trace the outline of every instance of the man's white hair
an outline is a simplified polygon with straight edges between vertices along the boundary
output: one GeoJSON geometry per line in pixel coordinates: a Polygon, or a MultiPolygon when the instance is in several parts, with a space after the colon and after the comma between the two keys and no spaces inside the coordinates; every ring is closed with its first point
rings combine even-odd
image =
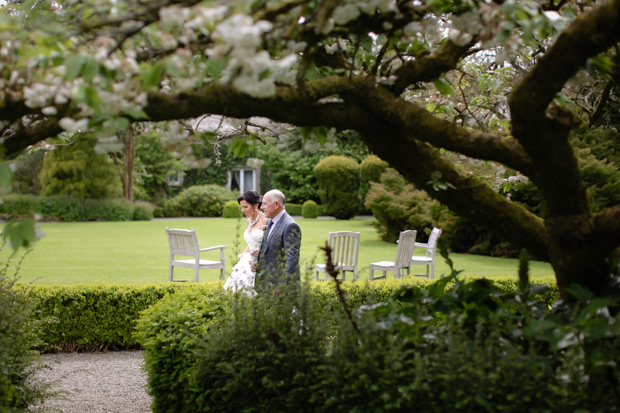
{"type": "Polygon", "coordinates": [[[272,189],[265,194],[263,198],[268,196],[272,197],[274,201],[278,201],[283,208],[285,207],[285,195],[280,190],[276,189],[272,189]]]}

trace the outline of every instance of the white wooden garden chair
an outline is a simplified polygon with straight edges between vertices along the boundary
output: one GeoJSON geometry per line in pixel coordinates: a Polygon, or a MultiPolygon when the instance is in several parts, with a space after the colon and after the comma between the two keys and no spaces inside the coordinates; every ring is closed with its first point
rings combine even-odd
{"type": "Polygon", "coordinates": [[[220,279],[224,281],[225,275],[225,259],[224,250],[227,246],[221,245],[205,248],[201,248],[197,240],[196,232],[194,230],[180,229],[172,229],[166,228],[170,250],[169,273],[169,281],[189,281],[187,280],[174,280],[173,275],[173,267],[194,268],[194,281],[199,282],[199,270],[204,269],[220,269],[220,279]],[[220,249],[219,260],[209,260],[200,258],[200,253],[220,249]],[[191,258],[181,259],[175,258],[176,255],[185,256],[191,258]]]}
{"type": "Polygon", "coordinates": [[[380,278],[386,278],[386,272],[389,271],[394,272],[394,278],[402,278],[404,274],[403,273],[406,269],[406,274],[409,274],[411,258],[415,242],[416,234],[416,230],[408,230],[400,233],[398,243],[395,261],[383,261],[371,263],[369,268],[370,272],[370,281],[380,278]],[[382,271],[382,276],[374,276],[374,271],[382,271]]]}
{"type": "MultiPolygon", "coordinates": [[[[346,271],[353,272],[353,281],[357,281],[357,270],[360,239],[360,232],[340,231],[338,232],[330,232],[328,238],[328,244],[332,251],[332,261],[335,265],[335,269],[340,271],[342,275],[342,281],[346,280],[346,271]]],[[[325,274],[325,280],[330,278],[325,269],[325,264],[315,264],[315,280],[319,281],[321,272],[325,274]]]]}
{"type": "Polygon", "coordinates": [[[416,275],[422,275],[429,278],[429,268],[430,270],[430,278],[434,280],[435,264],[435,258],[438,239],[442,232],[442,230],[435,227],[430,234],[428,242],[424,243],[415,242],[414,247],[417,248],[421,248],[425,250],[425,256],[419,256],[413,255],[411,259],[411,265],[426,265],[426,274],[413,274],[416,275]]]}

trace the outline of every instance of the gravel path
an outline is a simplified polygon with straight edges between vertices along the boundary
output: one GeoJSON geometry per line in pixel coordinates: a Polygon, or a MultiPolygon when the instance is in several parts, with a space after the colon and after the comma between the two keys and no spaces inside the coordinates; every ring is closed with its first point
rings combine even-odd
{"type": "Polygon", "coordinates": [[[41,406],[33,407],[32,412],[93,413],[105,412],[124,413],[135,413],[150,412],[151,397],[146,393],[146,374],[143,368],[144,363],[142,353],[138,351],[119,351],[102,353],[70,353],[46,354],[42,356],[43,363],[50,367],[41,370],[40,374],[43,381],[54,383],[52,390],[64,392],[56,397],[48,400],[41,406]]]}

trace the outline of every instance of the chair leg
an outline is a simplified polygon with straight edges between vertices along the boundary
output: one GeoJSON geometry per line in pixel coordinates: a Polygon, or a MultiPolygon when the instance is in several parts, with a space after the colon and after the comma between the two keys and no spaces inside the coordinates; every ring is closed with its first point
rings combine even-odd
{"type": "Polygon", "coordinates": [[[431,277],[429,278],[434,279],[435,279],[434,273],[435,271],[435,264],[434,259],[431,263],[431,277]]]}
{"type": "Polygon", "coordinates": [[[225,270],[223,267],[220,272],[220,280],[224,280],[225,278],[225,270]]]}
{"type": "Polygon", "coordinates": [[[195,269],[195,280],[194,280],[197,284],[199,281],[199,268],[198,265],[195,269]]]}
{"type": "Polygon", "coordinates": [[[169,281],[172,282],[173,280],[173,270],[174,266],[172,265],[170,265],[169,270],[169,281]]]}
{"type": "Polygon", "coordinates": [[[369,276],[369,280],[372,281],[374,280],[373,275],[373,267],[370,267],[369,272],[370,270],[369,276]]]}

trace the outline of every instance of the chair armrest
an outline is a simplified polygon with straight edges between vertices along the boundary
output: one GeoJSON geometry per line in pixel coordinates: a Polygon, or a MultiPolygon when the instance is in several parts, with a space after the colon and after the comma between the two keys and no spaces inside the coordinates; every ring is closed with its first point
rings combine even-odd
{"type": "Polygon", "coordinates": [[[424,243],[414,242],[414,247],[427,248],[427,249],[431,247],[427,244],[429,243],[424,243]]]}
{"type": "Polygon", "coordinates": [[[228,248],[224,245],[217,245],[219,246],[215,246],[202,249],[199,249],[200,252],[203,252],[218,249],[223,249],[221,250],[228,248]]]}

